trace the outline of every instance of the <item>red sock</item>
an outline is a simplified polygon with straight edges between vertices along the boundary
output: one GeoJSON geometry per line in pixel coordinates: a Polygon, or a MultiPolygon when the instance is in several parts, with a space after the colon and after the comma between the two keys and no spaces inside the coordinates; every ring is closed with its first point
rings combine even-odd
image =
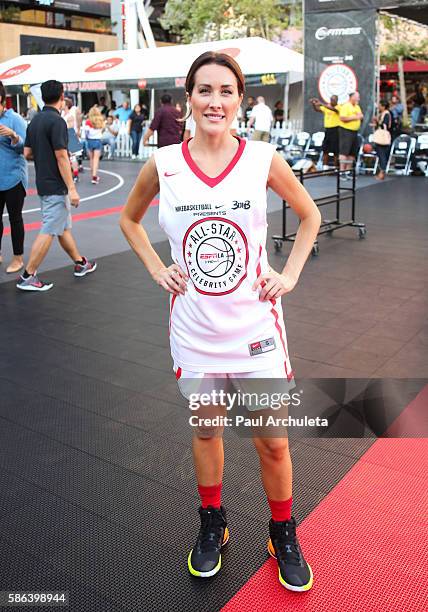
{"type": "Polygon", "coordinates": [[[202,508],[206,508],[211,505],[213,508],[220,509],[221,503],[221,496],[222,482],[217,485],[211,486],[206,486],[198,485],[198,490],[201,500],[202,508]]]}
{"type": "Polygon", "coordinates": [[[270,507],[273,520],[279,522],[286,521],[290,521],[291,517],[292,501],[292,496],[287,500],[279,501],[268,499],[268,502],[270,507]]]}

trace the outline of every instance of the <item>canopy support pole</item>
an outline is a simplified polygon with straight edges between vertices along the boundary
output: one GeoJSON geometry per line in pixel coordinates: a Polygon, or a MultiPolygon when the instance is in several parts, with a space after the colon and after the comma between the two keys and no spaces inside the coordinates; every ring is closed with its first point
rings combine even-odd
{"type": "Polygon", "coordinates": [[[82,94],[80,90],[77,93],[77,107],[81,110],[79,111],[83,111],[82,100],[82,94]]]}
{"type": "Polygon", "coordinates": [[[289,107],[289,72],[285,73],[284,95],[283,102],[284,116],[283,125],[283,129],[285,129],[288,124],[289,118],[288,119],[289,107]]]}
{"type": "Polygon", "coordinates": [[[154,116],[155,112],[155,90],[153,87],[151,90],[150,99],[150,103],[149,116],[150,120],[152,120],[154,116]]]}

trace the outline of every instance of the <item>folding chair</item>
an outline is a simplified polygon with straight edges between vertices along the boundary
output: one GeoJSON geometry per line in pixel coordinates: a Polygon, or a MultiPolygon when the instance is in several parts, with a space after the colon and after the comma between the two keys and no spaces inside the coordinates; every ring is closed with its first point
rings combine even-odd
{"type": "Polygon", "coordinates": [[[421,172],[423,174],[428,178],[428,133],[418,135],[416,141],[412,158],[412,172],[417,173],[421,172]]]}
{"type": "Polygon", "coordinates": [[[286,159],[289,160],[295,161],[299,159],[305,158],[306,151],[308,147],[310,139],[310,134],[307,132],[298,132],[294,137],[291,142],[286,151],[286,159]]]}
{"type": "Polygon", "coordinates": [[[277,139],[276,146],[277,151],[281,152],[284,155],[287,149],[290,145],[293,139],[293,133],[290,131],[285,131],[280,134],[277,139]]]}
{"type": "Polygon", "coordinates": [[[404,175],[409,175],[411,167],[411,158],[415,147],[416,139],[403,133],[395,139],[392,144],[386,170],[387,175],[389,173],[404,175]]]}
{"type": "Polygon", "coordinates": [[[325,132],[317,132],[311,135],[306,151],[305,158],[310,160],[316,165],[321,163],[323,153],[322,148],[323,143],[325,135],[325,132]]]}
{"type": "Polygon", "coordinates": [[[373,134],[370,134],[366,142],[361,138],[362,142],[360,144],[356,165],[356,170],[357,174],[370,174],[375,175],[377,171],[379,164],[379,160],[378,156],[376,152],[376,146],[373,140],[373,134]],[[366,152],[364,149],[364,145],[369,144],[373,147],[371,152],[366,152]]]}

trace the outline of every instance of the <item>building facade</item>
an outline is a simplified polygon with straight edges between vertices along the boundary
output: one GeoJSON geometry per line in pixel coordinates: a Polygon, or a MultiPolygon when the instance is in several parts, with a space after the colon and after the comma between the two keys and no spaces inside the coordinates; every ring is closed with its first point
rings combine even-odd
{"type": "Polygon", "coordinates": [[[107,51],[117,49],[117,37],[112,31],[112,25],[110,15],[110,0],[0,0],[0,39],[3,43],[0,47],[0,63],[7,60],[20,55],[101,51],[107,51]]]}

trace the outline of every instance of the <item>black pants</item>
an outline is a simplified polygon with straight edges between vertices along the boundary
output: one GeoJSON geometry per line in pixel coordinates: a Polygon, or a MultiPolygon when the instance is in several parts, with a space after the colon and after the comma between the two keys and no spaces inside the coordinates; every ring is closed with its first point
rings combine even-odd
{"type": "Polygon", "coordinates": [[[13,252],[15,256],[23,255],[24,249],[24,226],[22,212],[26,191],[21,182],[8,190],[0,191],[0,251],[4,227],[2,219],[5,205],[6,205],[10,221],[13,252]]]}
{"type": "Polygon", "coordinates": [[[379,166],[382,171],[386,171],[387,164],[389,156],[390,150],[390,145],[380,145],[376,144],[376,150],[379,160],[379,166]]]}

